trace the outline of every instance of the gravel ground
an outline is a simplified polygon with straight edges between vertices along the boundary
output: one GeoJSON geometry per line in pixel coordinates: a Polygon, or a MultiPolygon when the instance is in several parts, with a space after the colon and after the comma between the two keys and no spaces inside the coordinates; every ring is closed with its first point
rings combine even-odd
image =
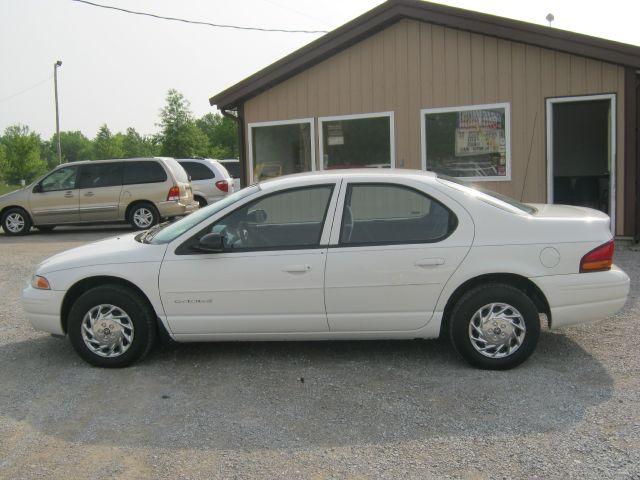
{"type": "Polygon", "coordinates": [[[25,321],[19,301],[20,290],[38,262],[52,254],[95,239],[114,235],[114,229],[64,229],[17,239],[0,236],[0,478],[401,478],[605,478],[640,479],[640,358],[639,299],[640,252],[620,247],[615,260],[632,276],[632,294],[624,310],[611,320],[542,335],[537,352],[522,366],[509,372],[487,372],[472,369],[458,359],[447,345],[441,341],[195,344],[158,348],[144,362],[124,370],[103,370],[89,367],[76,356],[67,341],[35,332],[25,321]]]}

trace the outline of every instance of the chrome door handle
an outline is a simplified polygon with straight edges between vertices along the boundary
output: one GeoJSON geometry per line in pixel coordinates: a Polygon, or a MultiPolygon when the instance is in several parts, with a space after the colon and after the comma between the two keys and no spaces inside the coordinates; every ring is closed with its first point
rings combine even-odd
{"type": "Polygon", "coordinates": [[[426,259],[422,259],[415,262],[415,266],[420,267],[429,267],[443,265],[446,261],[442,258],[424,258],[426,259]]]}
{"type": "Polygon", "coordinates": [[[95,194],[92,192],[88,192],[83,195],[86,197],[93,197],[95,194]]]}
{"type": "Polygon", "coordinates": [[[69,198],[75,197],[74,196],[73,192],[66,192],[64,196],[64,197],[69,198]]]}
{"type": "Polygon", "coordinates": [[[291,265],[291,266],[284,267],[283,272],[292,273],[303,273],[311,270],[312,269],[311,265],[291,265]]]}

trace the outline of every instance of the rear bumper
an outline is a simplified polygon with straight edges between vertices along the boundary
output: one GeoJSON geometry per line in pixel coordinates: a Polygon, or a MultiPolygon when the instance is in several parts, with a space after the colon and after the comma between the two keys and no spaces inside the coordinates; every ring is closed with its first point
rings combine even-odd
{"type": "Polygon", "coordinates": [[[563,326],[600,320],[616,313],[625,305],[630,287],[630,280],[626,273],[614,265],[611,271],[563,275],[559,275],[530,278],[533,282],[537,284],[545,296],[549,304],[551,312],[551,328],[555,329],[563,326]]]}
{"type": "Polygon", "coordinates": [[[189,204],[185,204],[180,202],[170,201],[163,202],[158,202],[158,209],[162,218],[167,217],[182,216],[187,215],[191,213],[199,208],[199,204],[195,201],[189,204]]]}
{"type": "Polygon", "coordinates": [[[58,335],[64,335],[60,315],[62,301],[66,291],[46,290],[35,289],[29,285],[22,290],[22,303],[25,316],[36,330],[43,331],[58,335]]]}

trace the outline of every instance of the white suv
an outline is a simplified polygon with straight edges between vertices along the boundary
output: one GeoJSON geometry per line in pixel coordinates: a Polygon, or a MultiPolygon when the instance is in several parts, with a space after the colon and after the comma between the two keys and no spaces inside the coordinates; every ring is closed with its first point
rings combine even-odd
{"type": "Polygon", "coordinates": [[[235,191],[234,183],[233,179],[225,167],[217,161],[212,159],[198,158],[193,158],[189,159],[176,159],[191,178],[194,199],[199,203],[201,207],[214,203],[235,191]]]}

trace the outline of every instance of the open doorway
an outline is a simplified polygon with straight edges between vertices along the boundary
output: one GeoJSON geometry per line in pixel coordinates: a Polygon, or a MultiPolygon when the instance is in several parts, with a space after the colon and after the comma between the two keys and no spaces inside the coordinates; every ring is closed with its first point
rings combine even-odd
{"type": "Polygon", "coordinates": [[[615,94],[607,94],[576,97],[547,98],[547,154],[548,164],[547,199],[549,203],[565,204],[589,207],[605,212],[611,217],[612,231],[615,224],[615,142],[616,135],[615,114],[615,94]]]}

